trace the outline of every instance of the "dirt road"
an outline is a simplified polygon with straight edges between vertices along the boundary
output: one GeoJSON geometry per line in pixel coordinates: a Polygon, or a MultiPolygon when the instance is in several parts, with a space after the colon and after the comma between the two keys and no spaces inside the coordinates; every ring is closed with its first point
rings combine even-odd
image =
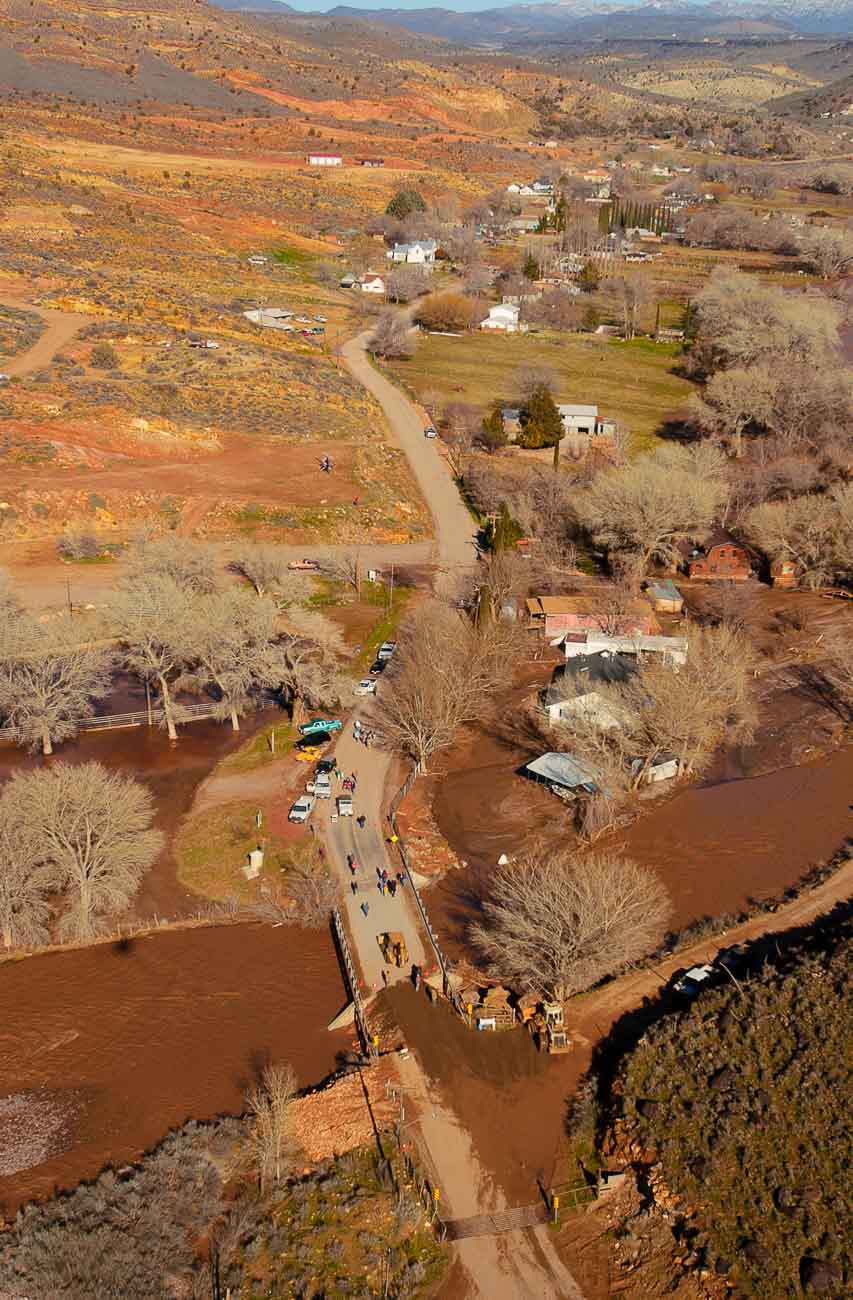
{"type": "Polygon", "coordinates": [[[26,310],[42,318],[47,324],[46,330],[33,346],[20,356],[7,363],[4,371],[10,378],[23,376],[48,365],[62,348],[74,338],[81,328],[91,320],[86,315],[69,313],[58,310],[31,306],[24,298],[0,297],[0,306],[26,310]]]}
{"type": "Polygon", "coordinates": [[[392,433],[407,457],[433,517],[439,563],[449,573],[463,571],[474,563],[477,557],[474,534],[474,525],[447,467],[434,441],[424,438],[423,422],[412,402],[372,365],[365,351],[367,333],[348,341],[342,348],[342,356],[351,374],[380,402],[392,433]]]}

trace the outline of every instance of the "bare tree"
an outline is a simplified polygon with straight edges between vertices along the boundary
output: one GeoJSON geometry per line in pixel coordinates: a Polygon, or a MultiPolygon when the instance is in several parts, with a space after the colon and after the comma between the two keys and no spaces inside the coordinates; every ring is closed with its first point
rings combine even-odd
{"type": "Polygon", "coordinates": [[[471,927],[473,940],[491,963],[492,973],[518,990],[540,989],[559,1002],[647,955],[661,938],[671,908],[665,888],[652,871],[610,854],[576,855],[564,849],[551,856],[533,855],[495,871],[490,897],[483,903],[484,921],[471,927]]]}
{"type": "Polygon", "coordinates": [[[388,297],[395,302],[408,303],[428,289],[428,278],[423,269],[419,267],[403,265],[396,268],[389,273],[386,281],[388,297]]]}
{"type": "Polygon", "coordinates": [[[177,723],[180,719],[180,710],[173,697],[174,683],[192,660],[193,623],[190,594],[169,575],[140,575],[129,581],[114,601],[113,610],[119,636],[124,646],[124,657],[129,670],[157,690],[163,708],[164,720],[170,739],[177,739],[177,723]]]}
{"type": "Polygon", "coordinates": [[[387,358],[402,358],[411,356],[416,348],[411,332],[411,322],[405,312],[387,310],[382,312],[368,341],[368,348],[373,354],[387,358]]]}
{"type": "Polygon", "coordinates": [[[304,575],[290,570],[284,548],[270,544],[242,542],[236,547],[231,566],[251,584],[258,596],[263,597],[273,592],[286,601],[303,600],[308,593],[308,586],[304,575]]]}
{"type": "Polygon", "coordinates": [[[301,720],[305,708],[332,707],[341,703],[349,688],[340,668],[340,657],[345,650],[345,644],[338,628],[317,611],[294,608],[288,612],[288,618],[297,630],[282,636],[278,646],[283,666],[282,690],[291,707],[294,722],[301,720]]]}
{"type": "Polygon", "coordinates": [[[853,231],[824,227],[812,227],[804,232],[800,241],[800,246],[806,259],[816,273],[825,279],[846,274],[853,265],[853,231]]]}
{"type": "Polygon", "coordinates": [[[44,867],[33,863],[27,838],[22,832],[19,817],[8,797],[0,797],[0,934],[5,950],[44,943],[49,936],[48,923],[52,912],[46,897],[52,886],[51,874],[44,867]]]}
{"type": "Polygon", "coordinates": [[[265,1193],[279,1185],[292,1170],[299,1149],[293,1128],[292,1103],[296,1090],[296,1075],[291,1066],[269,1065],[264,1069],[259,1084],[248,1093],[247,1100],[251,1117],[249,1143],[252,1162],[257,1173],[261,1192],[265,1193]]]}
{"type": "Polygon", "coordinates": [[[743,432],[751,425],[765,426],[769,423],[777,384],[767,367],[758,365],[747,368],[735,367],[715,373],[704,389],[701,398],[693,394],[690,410],[692,420],[702,431],[715,437],[729,446],[737,458],[743,454],[743,432]]]}
{"type": "Polygon", "coordinates": [[[32,618],[20,616],[9,620],[0,653],[0,714],[16,743],[47,755],[52,754],[54,745],[72,738],[77,734],[80,720],[93,714],[95,701],[108,695],[111,684],[112,655],[102,650],[81,648],[75,644],[79,633],[67,618],[44,625],[32,618]]]}
{"type": "Polygon", "coordinates": [[[682,540],[702,537],[719,513],[726,496],[724,457],[710,447],[667,446],[630,464],[600,472],[585,491],[577,494],[575,498],[578,515],[597,543],[616,553],[635,553],[643,570],[652,558],[669,565],[676,559],[678,545],[682,540]]]}
{"type": "Polygon", "coordinates": [[[551,393],[557,390],[559,383],[559,378],[554,368],[546,363],[528,362],[519,366],[514,373],[511,381],[512,391],[522,405],[526,404],[537,390],[544,387],[551,393]]]}
{"type": "Polygon", "coordinates": [[[4,790],[1,802],[10,804],[18,830],[27,845],[33,865],[48,871],[53,889],[67,892],[68,906],[58,931],[63,938],[86,941],[94,937],[104,917],[123,910],[137,891],[143,874],[156,858],[164,839],[159,831],[152,829],[154,803],[148,790],[133,779],[110,771],[96,762],[73,765],[58,763],[45,770],[15,773],[4,790]]]}
{"type": "Polygon", "coordinates": [[[218,556],[215,547],[173,535],[160,538],[143,537],[134,544],[129,553],[125,581],[132,583],[143,579],[167,578],[184,590],[199,593],[209,593],[219,586],[218,556]]]}
{"type": "Polygon", "coordinates": [[[379,729],[387,747],[410,758],[425,770],[432,755],[451,744],[458,727],[479,717],[491,693],[506,679],[506,672],[513,655],[508,642],[511,632],[497,623],[479,629],[448,607],[433,601],[420,606],[404,631],[381,702],[382,712],[379,729]]]}
{"type": "Polygon", "coordinates": [[[744,525],[747,537],[771,559],[789,559],[794,563],[799,581],[805,585],[814,588],[824,585],[838,577],[847,580],[853,573],[853,490],[848,484],[824,494],[807,495],[778,501],[767,501],[747,513],[744,525]]]}
{"type": "Polygon", "coordinates": [[[331,550],[322,556],[319,562],[323,573],[329,578],[353,589],[356,594],[360,593],[362,584],[364,580],[364,564],[360,548],[352,548],[331,550]]]}
{"type": "Polygon", "coordinates": [[[286,675],[286,661],[277,644],[277,608],[267,597],[257,598],[246,590],[233,589],[225,592],[198,597],[193,607],[192,666],[177,679],[174,687],[200,693],[213,689],[218,698],[216,716],[230,720],[233,731],[239,731],[239,718],[256,706],[261,690],[279,688],[286,675]]]}
{"type": "Polygon", "coordinates": [[[822,297],[805,297],[762,284],[755,277],[718,269],[695,300],[700,346],[705,348],[708,370],[732,366],[746,367],[763,360],[811,363],[825,363],[836,354],[841,313],[837,306],[822,297]]]}
{"type": "Polygon", "coordinates": [[[623,319],[623,335],[626,340],[633,340],[637,331],[640,312],[652,300],[652,283],[649,277],[641,271],[612,278],[612,283],[617,295],[623,319]]]}

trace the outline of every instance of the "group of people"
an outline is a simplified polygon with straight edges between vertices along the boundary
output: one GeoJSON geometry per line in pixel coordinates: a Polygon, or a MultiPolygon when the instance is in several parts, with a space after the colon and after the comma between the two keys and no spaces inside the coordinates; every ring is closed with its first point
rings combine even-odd
{"type": "Polygon", "coordinates": [[[368,749],[375,733],[362,727],[360,720],[356,719],[354,726],[354,739],[358,742],[362,743],[368,749]]]}

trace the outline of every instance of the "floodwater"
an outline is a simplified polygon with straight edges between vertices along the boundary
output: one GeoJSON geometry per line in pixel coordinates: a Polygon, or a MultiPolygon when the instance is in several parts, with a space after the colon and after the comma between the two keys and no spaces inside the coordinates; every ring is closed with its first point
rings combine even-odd
{"type": "Polygon", "coordinates": [[[469,1132],[480,1162],[501,1187],[509,1205],[531,1204],[539,1198],[538,1186],[549,1187],[559,1180],[565,1104],[574,1091],[587,1058],[576,1052],[556,1057],[538,1052],[528,1032],[521,1030],[497,1034],[472,1032],[443,999],[434,1005],[408,984],[396,985],[386,996],[405,1041],[416,1049],[426,1074],[439,1086],[445,1102],[469,1132]]]}
{"type": "MultiPolygon", "coordinates": [[[[853,748],[845,748],[812,762],[745,779],[688,787],[669,798],[663,796],[621,834],[598,842],[599,849],[613,847],[656,871],[668,888],[674,904],[671,926],[678,929],[699,918],[743,910],[751,900],[775,896],[798,880],[812,864],[831,858],[853,834],[853,748]]],[[[429,914],[452,958],[464,955],[468,925],[478,915],[500,852],[514,853],[539,827],[551,842],[570,838],[565,812],[555,798],[515,774],[516,763],[486,748],[487,740],[479,736],[475,750],[484,765],[449,771],[437,787],[432,805],[438,826],[468,867],[452,871],[426,892],[429,914]],[[490,819],[464,824],[464,809],[470,802],[493,811],[490,819]],[[509,817],[517,798],[524,800],[521,816],[509,817]]]]}
{"type": "MultiPolygon", "coordinates": [[[[176,918],[197,913],[201,901],[183,889],[176,880],[170,842],[182,817],[188,812],[199,784],[226,753],[242,744],[261,722],[261,714],[244,722],[244,730],[235,734],[229,726],[208,719],[179,726],[179,739],[173,743],[159,727],[142,726],[81,733],[75,741],[59,746],[51,758],[33,755],[9,743],[0,741],[0,786],[14,770],[29,770],[58,762],[79,763],[97,760],[110,770],[132,776],[145,784],[154,796],[157,827],[166,835],[166,846],[146,877],[132,907],[137,918],[176,918]]],[[[99,715],[145,709],[144,687],[130,679],[117,679],[115,692],[98,706],[99,715]]]]}
{"type": "Polygon", "coordinates": [[[351,1033],[329,1033],[326,1028],[346,1000],[332,941],[328,932],[246,925],[175,931],[0,964],[0,1168],[0,1211],[8,1215],[22,1202],[94,1177],[107,1163],[121,1168],[189,1118],[207,1119],[244,1110],[243,1095],[268,1062],[290,1063],[302,1087],[318,1082],[334,1068],[336,1053],[348,1047],[351,1033]],[[23,1093],[27,1126],[13,1113],[6,1133],[3,1119],[23,1093]],[[30,1142],[34,1168],[22,1168],[30,1142]],[[48,1130],[47,1150],[40,1149],[40,1131],[48,1130]]]}

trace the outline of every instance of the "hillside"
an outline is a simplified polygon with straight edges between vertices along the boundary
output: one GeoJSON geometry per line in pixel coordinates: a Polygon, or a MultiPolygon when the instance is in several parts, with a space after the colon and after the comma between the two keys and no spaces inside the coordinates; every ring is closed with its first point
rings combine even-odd
{"type": "Polygon", "coordinates": [[[834,926],[826,922],[777,946],[764,967],[699,996],[688,1010],[668,1016],[648,1031],[621,1067],[614,1089],[613,1145],[645,1173],[657,1200],[674,1212],[674,1232],[684,1255],[733,1285],[736,1294],[763,1300],[783,1300],[813,1293],[840,1300],[853,1279],[845,1226],[850,1220],[849,1189],[851,1082],[848,1051],[853,1029],[849,991],[853,965],[853,928],[848,907],[834,926]]]}

